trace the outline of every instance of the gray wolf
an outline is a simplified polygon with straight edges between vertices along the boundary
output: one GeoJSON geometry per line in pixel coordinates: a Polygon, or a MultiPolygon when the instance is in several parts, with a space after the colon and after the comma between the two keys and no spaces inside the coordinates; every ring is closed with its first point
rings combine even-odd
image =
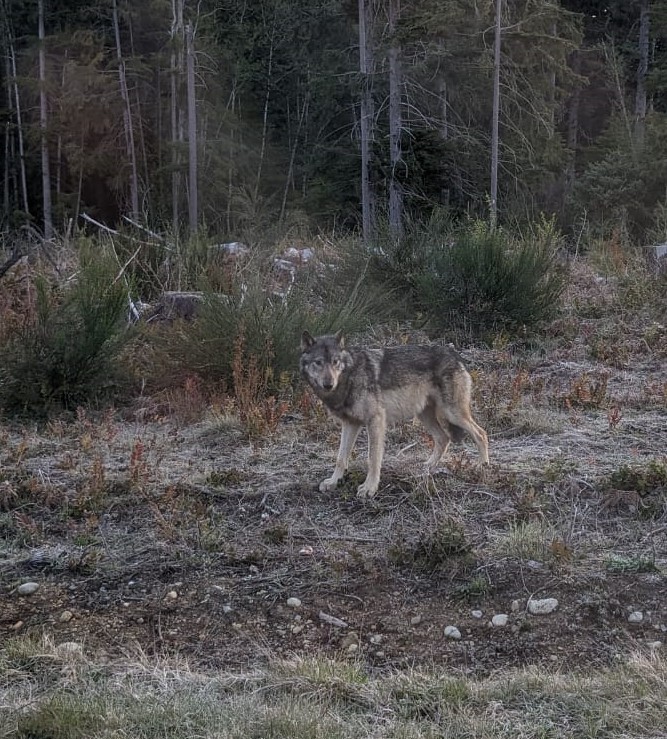
{"type": "Polygon", "coordinates": [[[368,434],[368,468],[366,480],[358,487],[358,497],[373,497],[378,489],[387,425],[417,417],[433,438],[433,450],[427,462],[430,472],[436,467],[452,440],[459,441],[467,431],[475,442],[482,464],[489,464],[487,432],[473,420],[470,408],[472,380],[460,357],[452,348],[433,345],[402,346],[373,349],[347,350],[342,333],[316,337],[304,330],[301,341],[300,374],[331,414],[342,422],[340,446],[334,472],[318,486],[322,492],[334,489],[347,470],[349,458],[361,428],[366,426],[368,434]]]}

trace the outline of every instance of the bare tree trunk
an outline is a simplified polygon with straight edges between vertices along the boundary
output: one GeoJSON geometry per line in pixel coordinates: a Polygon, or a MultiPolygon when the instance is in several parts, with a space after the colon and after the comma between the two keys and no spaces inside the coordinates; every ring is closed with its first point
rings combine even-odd
{"type": "MultiPolygon", "coordinates": [[[[233,125],[230,132],[230,145],[229,156],[228,179],[227,187],[228,191],[226,210],[226,219],[227,231],[231,233],[231,220],[234,178],[235,156],[235,129],[233,125]]],[[[235,76],[232,82],[232,87],[228,103],[228,107],[231,111],[232,115],[232,120],[234,120],[236,105],[236,93],[237,81],[235,76]]]]}
{"type": "MultiPolygon", "coordinates": [[[[57,138],[56,149],[56,163],[55,186],[55,191],[58,199],[61,194],[62,172],[62,136],[59,131],[57,138]]],[[[68,57],[68,50],[65,50],[62,68],[61,79],[61,86],[60,95],[64,98],[64,93],[66,77],[66,73],[68,57]]]]}
{"type": "Polygon", "coordinates": [[[293,179],[294,165],[301,132],[303,124],[309,104],[310,94],[306,91],[303,101],[296,131],[291,149],[290,159],[284,188],[280,214],[280,221],[283,221],[285,213],[289,186],[293,179]]]}
{"type": "Polygon", "coordinates": [[[12,72],[12,83],[15,102],[15,109],[17,129],[17,134],[19,154],[19,165],[21,185],[21,190],[24,212],[30,216],[28,198],[27,179],[26,175],[24,139],[22,121],[22,112],[17,77],[15,50],[12,42],[10,42],[10,52],[12,72]]]}
{"type": "MultiPolygon", "coordinates": [[[[557,83],[556,70],[552,69],[549,74],[549,102],[550,106],[549,113],[549,137],[552,138],[556,132],[556,113],[557,103],[556,99],[557,83]]],[[[553,21],[551,28],[551,34],[553,38],[557,38],[558,30],[556,21],[553,21]]]]}
{"type": "Polygon", "coordinates": [[[189,22],[185,29],[186,40],[187,78],[188,139],[189,170],[188,191],[189,221],[190,233],[196,233],[198,226],[198,181],[197,158],[197,127],[196,104],[194,34],[192,26],[189,22]]]}
{"type": "Polygon", "coordinates": [[[402,74],[400,55],[400,45],[396,37],[397,25],[400,15],[400,0],[389,0],[389,32],[392,37],[389,50],[389,127],[390,165],[391,169],[389,187],[389,223],[391,232],[395,238],[402,235],[403,204],[403,190],[402,185],[398,178],[398,169],[402,162],[401,140],[402,122],[401,106],[402,74]]]}
{"type": "Polygon", "coordinates": [[[50,240],[53,236],[52,209],[51,196],[50,169],[49,151],[47,136],[47,125],[48,121],[47,106],[46,81],[45,42],[44,17],[44,0],[38,0],[38,27],[39,49],[40,115],[41,151],[43,199],[44,240],[50,240]]]}
{"type": "Polygon", "coordinates": [[[361,167],[362,225],[363,242],[368,244],[373,235],[374,227],[374,204],[373,191],[370,174],[370,170],[374,123],[374,107],[372,77],[373,65],[372,27],[370,7],[371,0],[358,0],[360,65],[361,83],[360,127],[361,167]]]}
{"type": "MultiPolygon", "coordinates": [[[[143,122],[142,105],[140,94],[139,87],[136,83],[134,87],[135,99],[134,105],[135,113],[133,117],[135,121],[139,140],[138,144],[138,148],[141,154],[142,178],[146,184],[143,195],[146,196],[150,179],[149,175],[148,160],[143,122]]],[[[131,16],[128,19],[128,26],[130,41],[130,53],[133,58],[136,56],[132,21],[131,16]]],[[[160,89],[159,59],[157,59],[158,69],[156,85],[156,98],[161,101],[160,89]]],[[[162,140],[158,134],[158,141],[162,140]]],[[[137,173],[139,169],[139,164],[137,164],[137,173]]],[[[160,120],[158,127],[162,124],[160,120]]]]}
{"type": "Polygon", "coordinates": [[[631,117],[626,104],[626,95],[620,61],[615,49],[614,41],[612,36],[609,44],[605,44],[604,48],[607,64],[611,71],[613,78],[617,102],[625,128],[628,138],[628,142],[634,157],[635,151],[631,117]]]}
{"type": "MultiPolygon", "coordinates": [[[[572,192],[575,184],[576,170],[576,158],[578,142],[579,113],[581,89],[578,84],[570,99],[567,117],[567,161],[565,177],[565,194],[567,198],[572,192]]],[[[572,60],[572,69],[575,74],[579,75],[581,70],[581,57],[579,51],[575,51],[572,60]]]]}
{"type": "MultiPolygon", "coordinates": [[[[10,205],[11,201],[10,196],[10,169],[13,156],[13,139],[11,135],[11,120],[13,116],[13,107],[11,81],[12,79],[10,63],[9,49],[7,47],[5,57],[5,69],[7,100],[7,106],[8,118],[5,124],[4,151],[3,184],[3,215],[6,219],[10,213],[10,205]]],[[[6,42],[9,47],[9,41],[7,37],[2,40],[6,42]]]]}
{"type": "Polygon", "coordinates": [[[267,140],[268,130],[268,114],[270,101],[271,89],[273,82],[272,76],[275,32],[276,28],[276,15],[274,10],[273,26],[272,26],[266,78],[266,91],[264,104],[262,134],[260,153],[254,196],[256,200],[259,192],[267,140]]]}
{"type": "Polygon", "coordinates": [[[10,213],[10,178],[11,140],[9,123],[5,124],[4,156],[3,179],[3,201],[2,205],[3,211],[3,218],[7,218],[10,213]]]}
{"type": "Polygon", "coordinates": [[[441,118],[440,131],[442,139],[446,142],[449,138],[449,113],[448,94],[447,83],[443,75],[439,85],[439,94],[441,106],[441,118]]]}
{"type": "MultiPolygon", "coordinates": [[[[446,80],[443,74],[439,84],[439,92],[441,107],[441,115],[440,134],[444,142],[450,139],[449,112],[448,89],[446,80]]],[[[441,192],[441,201],[447,208],[450,203],[450,188],[444,185],[441,192]]]]}
{"type": "Polygon", "coordinates": [[[650,19],[649,0],[641,0],[640,13],[639,46],[639,60],[637,72],[637,79],[635,105],[635,125],[634,130],[636,146],[639,151],[643,148],[645,135],[645,126],[647,106],[646,80],[648,69],[650,19]]]}
{"type": "Polygon", "coordinates": [[[179,213],[180,199],[180,153],[179,146],[181,139],[181,130],[180,121],[181,117],[180,94],[180,84],[183,72],[183,0],[172,0],[172,14],[171,41],[172,45],[171,60],[171,98],[170,102],[171,108],[172,178],[172,221],[175,236],[180,232],[180,217],[179,213]]]}
{"type": "Polygon", "coordinates": [[[497,222],[497,201],[498,179],[499,149],[499,122],[500,100],[500,63],[501,41],[501,22],[502,0],[496,0],[496,9],[494,51],[493,91],[492,130],[491,153],[491,181],[490,204],[490,225],[493,230],[497,222]]]}
{"type": "Polygon", "coordinates": [[[117,4],[117,0],[113,0],[112,9],[112,14],[115,38],[121,97],[124,107],[123,118],[127,153],[130,164],[130,197],[131,217],[137,219],[139,212],[138,185],[138,178],[131,106],[127,84],[125,63],[122,55],[117,4]]]}

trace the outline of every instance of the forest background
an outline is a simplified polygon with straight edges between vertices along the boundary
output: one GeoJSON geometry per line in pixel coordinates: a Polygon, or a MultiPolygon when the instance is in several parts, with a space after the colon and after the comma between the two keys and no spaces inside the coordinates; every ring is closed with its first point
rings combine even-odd
{"type": "Polygon", "coordinates": [[[427,218],[436,205],[452,213],[487,217],[496,200],[491,195],[494,97],[494,45],[497,19],[501,28],[498,64],[498,217],[501,224],[526,223],[540,213],[553,214],[567,235],[620,233],[634,242],[664,241],[667,233],[667,3],[663,0],[508,0],[499,4],[486,0],[355,2],[348,0],[225,0],[188,3],[183,0],[32,2],[2,0],[0,32],[3,62],[0,96],[2,198],[0,217],[5,232],[30,223],[48,237],[82,225],[82,213],[115,228],[124,216],[177,234],[197,230],[222,238],[258,240],[276,228],[297,233],[314,227],[347,232],[362,227],[362,200],[367,208],[365,231],[388,217],[394,229],[427,218]],[[364,180],[361,175],[365,141],[367,148],[364,180]]]}

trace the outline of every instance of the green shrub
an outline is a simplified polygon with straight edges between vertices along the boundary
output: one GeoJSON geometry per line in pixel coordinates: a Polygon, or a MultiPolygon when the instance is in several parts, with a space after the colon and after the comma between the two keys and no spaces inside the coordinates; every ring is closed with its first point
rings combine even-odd
{"type": "Polygon", "coordinates": [[[378,316],[379,304],[372,291],[362,290],[359,280],[345,295],[332,294],[322,303],[310,285],[295,285],[285,297],[273,295],[264,289],[259,275],[253,282],[235,290],[231,295],[207,294],[196,322],[177,325],[155,336],[159,371],[190,373],[205,379],[224,383],[228,390],[234,388],[235,375],[239,376],[239,363],[257,372],[266,390],[273,391],[291,383],[296,378],[301,335],[305,329],[315,334],[332,332],[341,328],[345,333],[353,333],[367,328],[372,316],[378,316]]]}
{"type": "Polygon", "coordinates": [[[433,327],[466,328],[475,332],[501,328],[511,330],[534,324],[550,317],[554,312],[564,285],[563,273],[555,261],[559,237],[552,223],[547,221],[539,222],[530,237],[512,238],[502,230],[492,230],[483,222],[470,222],[460,225],[453,224],[445,214],[436,212],[428,223],[413,224],[402,239],[375,251],[372,274],[397,286],[399,294],[408,291],[412,308],[423,315],[433,327]]]}
{"type": "Polygon", "coordinates": [[[428,256],[426,269],[415,277],[415,290],[422,309],[433,317],[435,323],[469,324],[475,331],[493,327],[514,328],[533,324],[548,318],[553,314],[564,285],[563,278],[554,261],[554,234],[546,228],[534,238],[512,240],[501,230],[492,231],[484,224],[479,222],[458,231],[451,243],[433,248],[428,256]]]}
{"type": "Polygon", "coordinates": [[[4,346],[0,360],[0,408],[9,413],[28,413],[42,415],[58,407],[70,408],[91,400],[110,385],[115,373],[115,361],[129,334],[123,321],[128,305],[128,292],[122,281],[115,281],[117,267],[102,255],[86,250],[81,255],[80,268],[74,280],[67,286],[50,285],[43,276],[36,279],[37,313],[35,323],[23,329],[4,346]]]}

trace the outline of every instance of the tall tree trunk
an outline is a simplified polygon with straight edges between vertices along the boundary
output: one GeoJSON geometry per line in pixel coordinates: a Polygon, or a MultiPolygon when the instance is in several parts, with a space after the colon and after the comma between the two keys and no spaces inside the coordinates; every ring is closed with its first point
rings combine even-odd
{"type": "Polygon", "coordinates": [[[361,174],[362,225],[363,242],[368,245],[374,231],[374,206],[373,189],[371,179],[371,159],[374,123],[374,108],[372,76],[373,68],[372,14],[370,10],[371,0],[358,0],[360,65],[361,87],[360,122],[361,174]]]}
{"type": "MultiPolygon", "coordinates": [[[[556,120],[557,102],[556,98],[557,88],[557,77],[555,68],[549,72],[549,138],[552,138],[556,133],[556,120]]],[[[551,35],[554,39],[558,38],[558,29],[557,22],[553,21],[551,28],[551,35]]]]}
{"type": "MultiPolygon", "coordinates": [[[[581,91],[580,85],[578,84],[572,94],[569,103],[567,115],[567,160],[565,178],[565,194],[566,198],[571,194],[574,188],[576,175],[576,159],[578,142],[579,114],[581,91]]],[[[581,71],[581,57],[579,51],[574,51],[572,59],[572,71],[578,76],[581,71]]]]}
{"type": "MultiPolygon", "coordinates": [[[[147,151],[143,123],[142,104],[139,85],[135,83],[134,88],[134,111],[135,109],[134,119],[138,121],[137,130],[139,142],[135,148],[135,156],[137,148],[140,153],[141,165],[143,181],[147,184],[144,189],[144,198],[150,190],[147,185],[150,180],[147,151]]],[[[132,58],[136,57],[134,41],[134,34],[131,14],[128,19],[128,27],[130,42],[130,53],[132,58]]],[[[157,58],[158,69],[155,96],[158,100],[161,100],[160,89],[159,60],[157,58]]],[[[157,141],[161,140],[160,132],[158,132],[157,141]]],[[[136,165],[137,173],[140,168],[139,164],[136,165]]],[[[150,204],[148,204],[148,212],[150,212],[150,204]]],[[[161,122],[158,122],[158,129],[159,127],[161,122]]]]}
{"type": "Polygon", "coordinates": [[[499,123],[500,101],[500,63],[501,41],[501,22],[502,0],[496,0],[496,9],[494,51],[493,86],[492,130],[491,151],[491,181],[490,204],[490,223],[492,230],[497,225],[497,201],[498,179],[499,149],[499,123]]]}
{"type": "Polygon", "coordinates": [[[170,99],[172,159],[171,163],[172,171],[171,183],[172,197],[172,220],[175,238],[180,230],[180,189],[181,177],[180,144],[182,140],[182,112],[180,94],[181,83],[183,74],[183,0],[172,0],[171,53],[171,71],[170,82],[171,92],[170,99]]]}
{"type": "Polygon", "coordinates": [[[194,35],[192,25],[188,23],[185,30],[186,40],[187,96],[188,124],[188,156],[189,160],[188,197],[189,226],[191,233],[196,233],[198,226],[198,179],[197,156],[197,126],[196,103],[194,35]]]}
{"type": "Polygon", "coordinates": [[[43,208],[44,240],[50,240],[53,236],[53,232],[49,150],[47,136],[47,125],[48,121],[47,104],[46,81],[45,41],[44,18],[44,0],[38,0],[38,27],[39,49],[40,126],[41,140],[42,185],[43,193],[43,208]]]}
{"type": "Polygon", "coordinates": [[[124,108],[123,119],[127,154],[130,165],[130,195],[131,217],[136,219],[139,213],[138,178],[131,106],[127,83],[125,63],[122,54],[119,25],[117,0],[113,0],[112,9],[112,16],[113,20],[121,97],[124,108]]]}
{"type": "Polygon", "coordinates": [[[257,172],[254,194],[255,201],[257,199],[261,182],[261,178],[266,148],[268,132],[268,117],[271,93],[273,82],[272,74],[273,68],[274,43],[277,19],[276,18],[276,11],[274,11],[274,15],[271,33],[268,62],[267,61],[266,89],[263,114],[262,136],[261,141],[259,162],[257,172]]]}
{"type": "Polygon", "coordinates": [[[632,127],[632,117],[628,109],[626,101],[626,93],[621,62],[616,50],[613,37],[611,37],[608,43],[605,43],[604,47],[605,58],[613,80],[618,108],[624,125],[628,141],[628,145],[631,150],[634,158],[635,152],[635,144],[632,127]]]}
{"type": "Polygon", "coordinates": [[[639,151],[643,148],[645,135],[645,125],[647,106],[646,79],[648,70],[650,18],[649,0],[641,0],[639,38],[638,48],[639,52],[639,61],[638,65],[635,104],[635,125],[634,130],[636,146],[639,151]]]}
{"type": "MultiPolygon", "coordinates": [[[[232,216],[232,205],[234,186],[235,148],[235,126],[233,123],[230,132],[228,176],[227,189],[228,193],[226,209],[226,224],[228,233],[231,233],[232,216]]],[[[231,113],[231,119],[235,122],[236,101],[237,79],[235,75],[232,81],[232,86],[229,100],[227,106],[231,113]]]]}
{"type": "Polygon", "coordinates": [[[402,185],[398,178],[398,171],[402,163],[401,141],[402,121],[401,107],[402,73],[400,55],[400,44],[396,36],[398,22],[400,15],[400,0],[389,0],[389,30],[391,37],[391,42],[389,50],[389,133],[390,155],[389,210],[389,223],[391,232],[394,237],[400,237],[402,233],[403,205],[403,190],[402,185]]]}
{"type": "MultiPolygon", "coordinates": [[[[11,210],[11,203],[12,199],[10,198],[12,166],[13,158],[13,138],[11,132],[13,113],[12,86],[12,77],[11,72],[8,39],[4,32],[5,30],[3,27],[3,41],[6,45],[5,54],[5,69],[7,104],[7,109],[8,115],[5,123],[4,150],[3,185],[3,218],[7,219],[11,210]]],[[[14,187],[14,197],[16,197],[16,190],[14,187]]]]}
{"type": "MultiPolygon", "coordinates": [[[[441,106],[441,114],[440,133],[443,141],[448,141],[450,137],[449,116],[449,107],[447,83],[443,72],[439,85],[439,94],[441,106]]],[[[442,204],[448,207],[450,203],[450,188],[444,185],[441,192],[441,200],[442,204]]],[[[440,43],[441,48],[444,48],[444,42],[440,43]]]]}
{"type": "MultiPolygon", "coordinates": [[[[61,194],[63,160],[62,149],[62,135],[58,131],[56,147],[56,158],[55,189],[57,199],[59,199],[61,194]]],[[[66,74],[68,58],[68,50],[65,50],[62,66],[60,95],[64,98],[64,94],[66,78],[66,74]]]]}
{"type": "Polygon", "coordinates": [[[21,187],[21,193],[24,212],[29,216],[30,214],[28,196],[27,182],[25,160],[25,153],[24,138],[22,120],[22,112],[17,76],[15,49],[11,40],[9,52],[11,60],[12,76],[12,84],[14,97],[19,157],[19,164],[21,187]]]}
{"type": "Polygon", "coordinates": [[[291,149],[290,159],[282,199],[280,215],[280,221],[283,221],[285,214],[287,198],[290,184],[293,183],[293,179],[294,167],[298,145],[301,137],[301,132],[308,108],[310,100],[310,94],[309,77],[308,79],[307,90],[304,95],[304,99],[302,104],[294,139],[291,149]]]}

